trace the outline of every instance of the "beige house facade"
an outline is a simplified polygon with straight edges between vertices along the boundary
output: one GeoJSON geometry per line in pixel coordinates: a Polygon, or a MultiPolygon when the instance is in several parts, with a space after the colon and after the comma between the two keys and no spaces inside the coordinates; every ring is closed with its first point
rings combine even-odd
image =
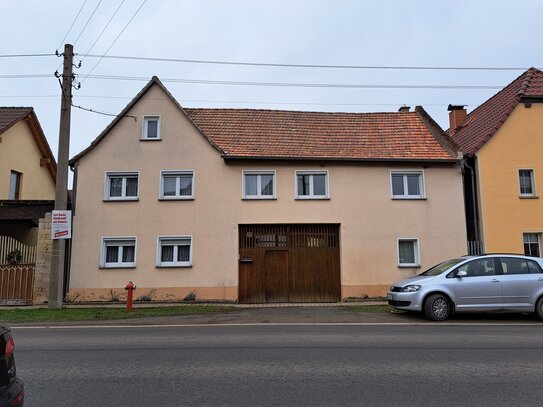
{"type": "Polygon", "coordinates": [[[194,290],[196,298],[252,302],[338,301],[345,298],[384,295],[392,282],[420,272],[445,259],[465,254],[466,241],[461,172],[456,147],[422,109],[381,114],[345,114],[223,109],[183,109],[155,77],[87,149],[70,160],[75,172],[75,202],[69,295],[84,300],[108,300],[131,280],[138,286],[136,296],[152,292],[155,300],[180,300],[194,290]]]}

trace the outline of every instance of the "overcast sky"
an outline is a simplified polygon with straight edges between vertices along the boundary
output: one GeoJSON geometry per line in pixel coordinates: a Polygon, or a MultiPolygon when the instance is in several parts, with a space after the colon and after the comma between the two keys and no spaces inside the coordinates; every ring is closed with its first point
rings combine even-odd
{"type": "MultiPolygon", "coordinates": [[[[522,68],[543,66],[543,44],[541,40],[541,21],[543,1],[469,0],[444,1],[428,0],[393,0],[363,1],[333,0],[215,1],[147,0],[107,54],[196,60],[325,65],[522,68]]],[[[444,129],[448,127],[447,104],[465,104],[471,110],[495,93],[496,89],[397,89],[276,87],[177,83],[165,82],[166,86],[184,107],[242,107],[299,110],[360,112],[395,111],[402,105],[422,105],[444,129]]],[[[294,68],[132,61],[104,58],[91,74],[171,79],[365,85],[452,85],[505,86],[521,73],[522,69],[500,71],[294,68]]],[[[141,5],[144,0],[72,0],[62,1],[0,0],[0,39],[0,55],[62,52],[62,41],[80,9],[81,13],[64,41],[73,44],[75,53],[87,53],[119,6],[118,12],[90,52],[103,55],[141,5]]],[[[33,106],[56,156],[60,102],[60,86],[53,74],[61,63],[61,57],[0,58],[0,106],[33,106]],[[2,74],[51,74],[45,78],[3,79],[2,74]]],[[[84,78],[98,61],[96,57],[80,58],[83,66],[76,71],[82,89],[74,91],[74,105],[117,114],[147,82],[84,78]]],[[[112,118],[73,108],[70,157],[81,151],[105,128],[112,118]]]]}

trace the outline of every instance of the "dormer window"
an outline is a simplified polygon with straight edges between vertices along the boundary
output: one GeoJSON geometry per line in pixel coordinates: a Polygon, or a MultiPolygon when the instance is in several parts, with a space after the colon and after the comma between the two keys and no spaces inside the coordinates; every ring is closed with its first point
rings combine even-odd
{"type": "Polygon", "coordinates": [[[143,125],[142,140],[160,140],[160,116],[144,116],[143,121],[143,125]]]}

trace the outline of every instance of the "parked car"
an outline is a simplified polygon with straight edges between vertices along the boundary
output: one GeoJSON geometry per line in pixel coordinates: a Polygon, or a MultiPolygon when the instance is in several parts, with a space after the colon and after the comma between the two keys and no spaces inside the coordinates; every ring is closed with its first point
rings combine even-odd
{"type": "Polygon", "coordinates": [[[399,281],[392,286],[387,295],[387,301],[393,308],[409,311],[423,311],[427,318],[437,321],[444,321],[455,312],[480,311],[505,311],[534,313],[543,320],[543,259],[529,256],[504,254],[489,254],[478,256],[467,256],[445,261],[416,276],[399,281]]]}
{"type": "Polygon", "coordinates": [[[22,407],[24,404],[24,386],[22,381],[17,378],[14,354],[15,347],[13,338],[10,329],[0,325],[0,406],[13,407],[22,407]]]}

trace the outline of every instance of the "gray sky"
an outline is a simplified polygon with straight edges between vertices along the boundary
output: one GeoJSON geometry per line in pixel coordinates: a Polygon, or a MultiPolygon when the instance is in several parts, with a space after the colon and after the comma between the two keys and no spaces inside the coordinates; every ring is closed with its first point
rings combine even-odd
{"type": "MultiPolygon", "coordinates": [[[[345,0],[201,1],[148,0],[107,54],[201,60],[296,64],[394,66],[489,67],[543,67],[543,48],[540,30],[543,1],[527,0],[478,0],[464,1],[408,0],[351,1],[345,0]]],[[[467,104],[470,111],[498,90],[316,88],[244,86],[171,83],[165,82],[166,86],[184,107],[243,107],[300,110],[365,112],[396,111],[400,105],[422,105],[444,129],[448,127],[447,104],[467,104]]],[[[522,70],[488,71],[288,68],[132,61],[103,59],[93,71],[93,75],[111,75],[193,79],[236,81],[393,85],[489,85],[504,86],[521,74],[522,70]]],[[[0,0],[0,13],[2,17],[0,54],[53,53],[59,46],[84,1],[0,0]]],[[[58,82],[52,75],[61,63],[61,58],[52,56],[36,58],[0,58],[0,75],[25,74],[51,74],[50,78],[0,79],[0,106],[34,106],[53,151],[57,155],[60,90],[58,82]]],[[[74,105],[117,114],[144,85],[145,81],[104,80],[88,78],[74,94],[74,105]]],[[[88,0],[65,41],[74,44],[75,53],[86,54],[123,0],[103,0],[84,30],[82,29],[101,0],[88,0]]],[[[113,118],[73,109],[70,157],[85,148],[113,118]]],[[[126,0],[92,50],[96,54],[103,54],[140,6],[143,0],[126,0]]],[[[97,62],[97,58],[87,57],[76,72],[80,82],[97,62]]]]}

